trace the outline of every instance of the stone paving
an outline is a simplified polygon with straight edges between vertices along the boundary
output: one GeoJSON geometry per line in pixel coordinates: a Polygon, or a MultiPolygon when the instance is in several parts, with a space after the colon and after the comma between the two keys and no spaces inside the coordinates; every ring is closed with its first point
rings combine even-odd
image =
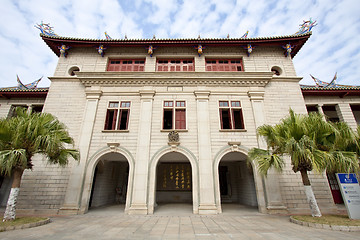
{"type": "Polygon", "coordinates": [[[277,216],[261,214],[255,209],[233,205],[224,206],[224,214],[207,216],[193,215],[191,212],[191,205],[160,205],[154,215],[141,216],[129,215],[124,214],[122,210],[119,206],[114,206],[93,210],[84,215],[68,216],[59,216],[53,217],[51,223],[39,227],[5,232],[0,233],[0,239],[4,240],[13,239],[39,240],[46,239],[56,240],[61,239],[65,240],[84,239],[90,240],[95,239],[155,239],[268,239],[360,239],[360,232],[344,232],[311,228],[298,225],[289,222],[289,216],[277,216]]]}

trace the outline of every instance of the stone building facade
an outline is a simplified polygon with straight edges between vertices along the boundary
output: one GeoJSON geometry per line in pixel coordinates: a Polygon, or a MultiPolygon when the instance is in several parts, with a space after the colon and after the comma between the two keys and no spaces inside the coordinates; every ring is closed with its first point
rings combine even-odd
{"type": "MultiPolygon", "coordinates": [[[[311,35],[302,35],[264,38],[216,39],[169,39],[115,40],[81,39],[41,35],[42,39],[59,58],[44,104],[43,111],[52,113],[65,123],[81,154],[81,160],[63,168],[46,164],[38,155],[34,161],[34,170],[24,172],[18,205],[19,211],[27,211],[77,214],[86,212],[91,208],[112,204],[124,204],[124,211],[129,214],[153,214],[158,205],[165,203],[191,203],[193,214],[218,214],[222,212],[222,204],[231,203],[256,207],[263,213],[307,213],[309,210],[300,175],[293,173],[288,160],[283,173],[270,172],[266,178],[258,174],[256,165],[246,165],[247,153],[253,147],[266,147],[263,141],[256,136],[256,128],[264,124],[274,124],[287,115],[290,107],[297,113],[307,113],[307,105],[318,104],[313,96],[303,97],[292,59],[311,35]],[[283,50],[288,43],[291,51],[283,50]],[[249,45],[256,47],[249,51],[249,45]],[[103,52],[98,51],[102,44],[103,52]]],[[[310,177],[320,208],[325,213],[336,212],[326,174],[312,173],[310,177]]],[[[340,100],[350,98],[346,96],[333,101],[341,111],[341,119],[356,124],[351,117],[351,108],[340,100]]],[[[1,116],[7,115],[14,98],[1,98],[1,116]]],[[[360,103],[360,98],[353,96],[351,101],[360,103]]]]}

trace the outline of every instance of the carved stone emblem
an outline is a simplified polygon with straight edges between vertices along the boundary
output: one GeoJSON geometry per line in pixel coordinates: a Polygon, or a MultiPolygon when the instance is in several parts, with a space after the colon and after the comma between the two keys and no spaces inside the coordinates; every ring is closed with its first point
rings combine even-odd
{"type": "Polygon", "coordinates": [[[178,143],[179,141],[179,135],[177,131],[171,131],[168,135],[168,139],[169,143],[178,143]]]}

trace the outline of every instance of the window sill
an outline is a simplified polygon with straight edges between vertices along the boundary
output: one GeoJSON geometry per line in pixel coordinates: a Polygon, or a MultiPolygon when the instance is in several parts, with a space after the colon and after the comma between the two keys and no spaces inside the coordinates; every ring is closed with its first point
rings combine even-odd
{"type": "Polygon", "coordinates": [[[245,129],[221,129],[218,131],[223,132],[247,132],[247,130],[245,129]]]}
{"type": "Polygon", "coordinates": [[[120,133],[129,132],[129,130],[102,130],[103,133],[118,133],[119,132],[120,133]]]}
{"type": "Polygon", "coordinates": [[[188,132],[188,130],[186,129],[161,129],[160,132],[170,132],[174,131],[181,132],[188,132]]]}

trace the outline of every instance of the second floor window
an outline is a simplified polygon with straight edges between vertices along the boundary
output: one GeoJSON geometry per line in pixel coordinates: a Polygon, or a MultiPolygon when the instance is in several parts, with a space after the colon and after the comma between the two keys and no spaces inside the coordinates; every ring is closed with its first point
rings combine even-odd
{"type": "Polygon", "coordinates": [[[240,101],[219,101],[219,107],[220,117],[221,129],[244,129],[244,126],[243,115],[240,101]]]}
{"type": "Polygon", "coordinates": [[[243,68],[241,59],[206,59],[206,71],[243,71],[243,68]]]}
{"type": "Polygon", "coordinates": [[[160,59],[158,60],[157,61],[157,71],[194,71],[194,63],[193,59],[169,59],[171,60],[165,59],[160,59]]]}
{"type": "Polygon", "coordinates": [[[186,129],[186,105],[185,101],[164,101],[163,114],[163,128],[164,130],[168,130],[177,129],[175,130],[182,129],[186,129]]]}
{"type": "Polygon", "coordinates": [[[107,71],[144,71],[145,65],[145,60],[143,59],[110,59],[109,62],[108,66],[107,71]]]}
{"type": "Polygon", "coordinates": [[[106,117],[104,130],[126,130],[128,129],[128,125],[130,110],[130,102],[128,101],[122,101],[120,102],[109,102],[106,117]]]}

